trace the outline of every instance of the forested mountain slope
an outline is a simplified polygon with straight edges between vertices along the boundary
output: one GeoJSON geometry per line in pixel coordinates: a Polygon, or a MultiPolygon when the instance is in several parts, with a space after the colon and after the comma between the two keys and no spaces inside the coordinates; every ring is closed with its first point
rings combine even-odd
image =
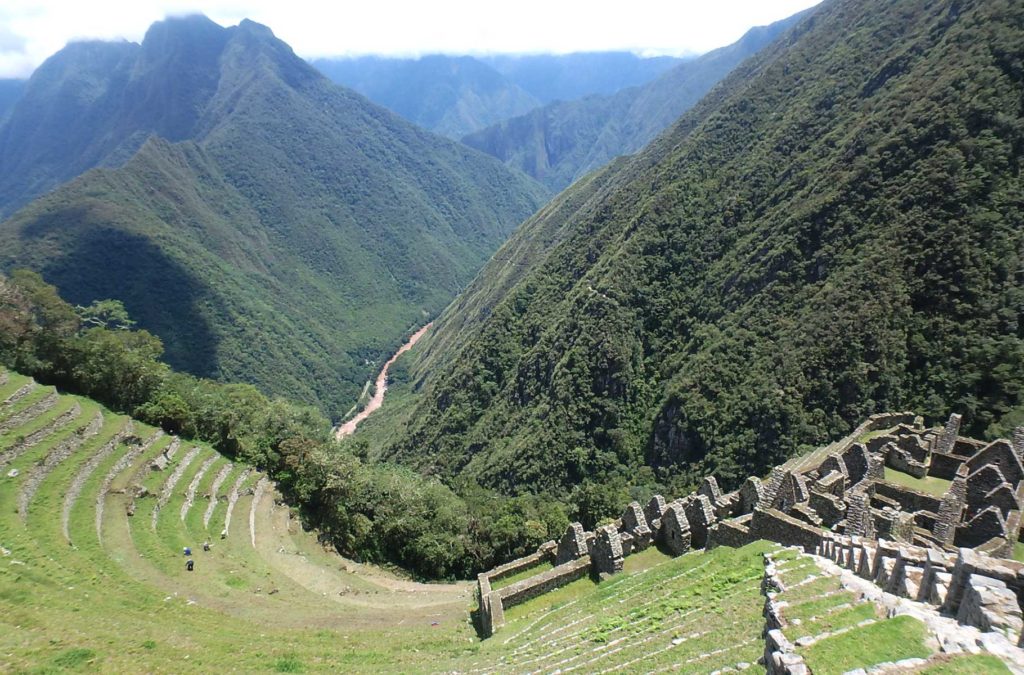
{"type": "Polygon", "coordinates": [[[414,59],[385,58],[372,56],[341,59],[315,59],[311,63],[336,83],[351,88],[424,128],[456,139],[504,119],[520,115],[542,104],[539,100],[481,61],[469,56],[451,56],[436,54],[414,59]]]}
{"type": "Polygon", "coordinates": [[[420,394],[407,431],[383,453],[454,481],[474,481],[510,492],[561,490],[574,485],[621,489],[656,482],[678,485],[711,472],[727,485],[850,428],[855,421],[881,409],[913,410],[937,418],[952,409],[963,414],[967,434],[992,436],[1024,422],[1024,286],[1021,158],[1024,147],[1024,6],[1010,0],[830,0],[781,40],[744,65],[642,153],[571,189],[517,232],[440,321],[412,371],[420,394]],[[529,241],[537,235],[552,243],[535,261],[529,241]]]}
{"type": "Polygon", "coordinates": [[[262,26],[248,21],[225,29],[199,16],[156,23],[142,45],[91,43],[72,45],[40,68],[3,131],[4,189],[40,189],[66,176],[64,161],[80,169],[121,155],[128,162],[116,169],[94,169],[30,204],[0,226],[0,268],[28,266],[41,272],[74,303],[87,304],[98,298],[120,298],[140,324],[163,338],[169,363],[191,373],[259,384],[265,391],[315,403],[332,415],[349,408],[380,356],[393,350],[407,330],[444,307],[520,221],[533,212],[546,196],[542,187],[481,153],[421,130],[354,93],[333,85],[262,26]]]}
{"type": "Polygon", "coordinates": [[[753,28],[735,43],[674,66],[650,82],[603,95],[592,95],[574,100],[560,100],[465,136],[462,142],[490,154],[538,179],[553,190],[561,190],[583,175],[602,166],[615,157],[636,152],[696,103],[718,82],[744,60],[769,44],[808,12],[804,12],[766,26],[753,28]]]}

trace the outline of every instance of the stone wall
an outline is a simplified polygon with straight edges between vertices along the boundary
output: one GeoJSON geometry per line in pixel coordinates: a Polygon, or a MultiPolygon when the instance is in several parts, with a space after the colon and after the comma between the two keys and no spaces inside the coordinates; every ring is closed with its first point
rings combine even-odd
{"type": "MultiPolygon", "coordinates": [[[[922,421],[909,413],[873,416],[845,439],[805,456],[801,461],[774,468],[766,482],[752,476],[735,492],[723,494],[714,477],[705,478],[696,492],[668,503],[656,494],[643,509],[638,502],[629,503],[618,521],[587,533],[579,523],[572,523],[558,542],[548,542],[534,553],[478,576],[482,632],[489,635],[504,622],[504,609],[590,573],[604,577],[622,571],[625,557],[657,540],[665,549],[678,556],[694,549],[745,545],[760,538],[828,555],[891,593],[907,597],[925,597],[934,604],[952,602],[953,613],[974,569],[999,583],[976,583],[966,612],[975,620],[1000,597],[999,582],[1016,594],[1024,587],[1024,565],[1001,560],[995,563],[951,562],[940,550],[921,548],[913,544],[938,547],[969,546],[970,555],[1009,556],[1020,537],[1024,497],[1024,468],[1018,448],[1006,440],[985,444],[958,436],[959,420],[954,414],[943,431],[924,430],[922,421]],[[883,467],[887,457],[905,470],[911,463],[918,472],[952,477],[950,488],[942,498],[885,481],[883,467]],[[491,582],[529,569],[551,559],[557,567],[496,591],[491,582]],[[866,432],[881,429],[889,430],[887,434],[861,443],[866,432]],[[958,578],[953,569],[967,568],[958,578]],[[829,527],[844,533],[839,535],[824,530],[829,527]],[[816,468],[806,468],[814,461],[821,462],[816,468]]],[[[1024,427],[1016,440],[1024,444],[1024,427]]]]}
{"type": "Polygon", "coordinates": [[[893,483],[882,481],[875,484],[875,492],[899,503],[902,509],[909,512],[914,512],[922,510],[938,513],[941,503],[941,498],[893,483]]]}
{"type": "Polygon", "coordinates": [[[753,539],[763,539],[789,546],[801,546],[806,552],[813,553],[821,543],[823,533],[821,529],[808,525],[777,510],[771,509],[766,510],[756,509],[753,514],[750,527],[750,534],[753,539]]]}
{"type": "Polygon", "coordinates": [[[624,559],[622,543],[619,533],[615,525],[606,525],[597,529],[595,539],[592,556],[595,571],[602,575],[611,575],[622,571],[624,559]]]}
{"type": "Polygon", "coordinates": [[[570,524],[565,533],[558,543],[555,562],[558,565],[574,560],[589,553],[586,537],[586,533],[579,522],[570,524]]]}
{"type": "Polygon", "coordinates": [[[939,436],[935,450],[942,453],[948,454],[952,454],[955,443],[958,436],[961,423],[961,415],[956,413],[952,413],[949,418],[941,435],[939,436]]]}
{"type": "Polygon", "coordinates": [[[591,565],[590,556],[584,556],[547,571],[498,590],[490,590],[480,599],[479,616],[481,632],[488,638],[504,625],[504,610],[584,577],[589,573],[591,565]]]}
{"type": "Polygon", "coordinates": [[[956,455],[948,454],[937,452],[932,452],[931,455],[927,475],[947,480],[953,480],[960,467],[966,462],[967,458],[956,455]]]}
{"type": "Polygon", "coordinates": [[[737,548],[744,546],[754,541],[754,537],[750,533],[749,525],[753,514],[746,514],[736,519],[717,521],[708,531],[706,548],[709,550],[721,546],[737,548]]]}
{"type": "Polygon", "coordinates": [[[942,499],[937,514],[936,522],[933,534],[938,544],[942,546],[952,546],[955,537],[957,525],[959,524],[964,508],[966,500],[967,486],[966,477],[967,469],[966,465],[962,465],[955,476],[950,488],[942,499]]]}

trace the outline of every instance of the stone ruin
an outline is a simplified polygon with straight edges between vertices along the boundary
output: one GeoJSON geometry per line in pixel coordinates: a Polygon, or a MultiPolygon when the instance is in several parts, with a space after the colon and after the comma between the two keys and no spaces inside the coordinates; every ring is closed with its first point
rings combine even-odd
{"type": "Polygon", "coordinates": [[[602,577],[622,571],[624,558],[653,544],[676,556],[694,549],[744,545],[760,539],[828,555],[908,597],[924,597],[966,623],[980,627],[1008,625],[1003,615],[1020,616],[1020,608],[1007,599],[1024,597],[1024,566],[1009,559],[1020,536],[1024,496],[1024,427],[1015,430],[1012,441],[985,442],[959,436],[961,416],[953,413],[943,427],[928,428],[911,412],[872,415],[845,438],[802,458],[774,468],[765,480],[750,476],[735,492],[723,493],[713,475],[703,479],[695,493],[670,501],[657,494],[644,506],[632,501],[617,521],[587,533],[579,523],[572,523],[559,541],[543,544],[536,553],[478,575],[480,629],[488,637],[504,624],[504,609],[589,574],[602,577]],[[885,479],[885,467],[918,478],[933,477],[951,482],[941,498],[885,479]],[[555,567],[496,591],[490,588],[493,581],[529,570],[547,561],[555,567]]]}

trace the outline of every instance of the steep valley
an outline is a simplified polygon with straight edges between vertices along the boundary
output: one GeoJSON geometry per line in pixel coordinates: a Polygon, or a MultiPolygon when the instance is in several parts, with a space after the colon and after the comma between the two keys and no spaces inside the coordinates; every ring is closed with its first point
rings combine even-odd
{"type": "Polygon", "coordinates": [[[78,305],[109,297],[121,300],[140,324],[162,338],[169,364],[198,375],[256,384],[268,392],[311,403],[335,417],[348,408],[383,356],[396,349],[404,336],[443,308],[520,221],[547,198],[543,187],[478,152],[418,129],[350,91],[332,85],[264,27],[249,21],[225,29],[200,16],[155,24],[143,44],[77,43],[50,59],[30,81],[0,133],[0,209],[16,206],[62,181],[71,180],[28,205],[0,225],[0,269],[35,268],[78,305]],[[116,166],[74,175],[96,164],[116,166]]]}

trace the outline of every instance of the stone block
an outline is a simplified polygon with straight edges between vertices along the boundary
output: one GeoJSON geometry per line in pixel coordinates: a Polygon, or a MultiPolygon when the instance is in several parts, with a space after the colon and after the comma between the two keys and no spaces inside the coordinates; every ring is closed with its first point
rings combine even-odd
{"type": "Polygon", "coordinates": [[[673,555],[680,555],[690,550],[692,541],[690,527],[683,504],[677,500],[668,505],[661,518],[661,527],[659,531],[659,540],[673,555]]]}
{"type": "Polygon", "coordinates": [[[612,575],[622,571],[624,558],[620,535],[614,524],[608,524],[597,529],[593,548],[592,563],[596,573],[612,575]]]}
{"type": "Polygon", "coordinates": [[[649,501],[644,510],[644,515],[649,528],[654,532],[658,532],[659,526],[655,521],[660,524],[661,518],[667,507],[665,499],[660,495],[654,495],[649,501]]]}
{"type": "Polygon", "coordinates": [[[984,631],[996,630],[1004,633],[1010,631],[1018,635],[1024,623],[1020,606],[1016,596],[1003,581],[973,573],[968,579],[964,593],[957,612],[957,621],[963,624],[975,626],[984,631]]]}
{"type": "Polygon", "coordinates": [[[555,565],[560,565],[588,554],[588,549],[586,533],[579,522],[570,524],[565,533],[559,542],[556,554],[555,565]]]}

